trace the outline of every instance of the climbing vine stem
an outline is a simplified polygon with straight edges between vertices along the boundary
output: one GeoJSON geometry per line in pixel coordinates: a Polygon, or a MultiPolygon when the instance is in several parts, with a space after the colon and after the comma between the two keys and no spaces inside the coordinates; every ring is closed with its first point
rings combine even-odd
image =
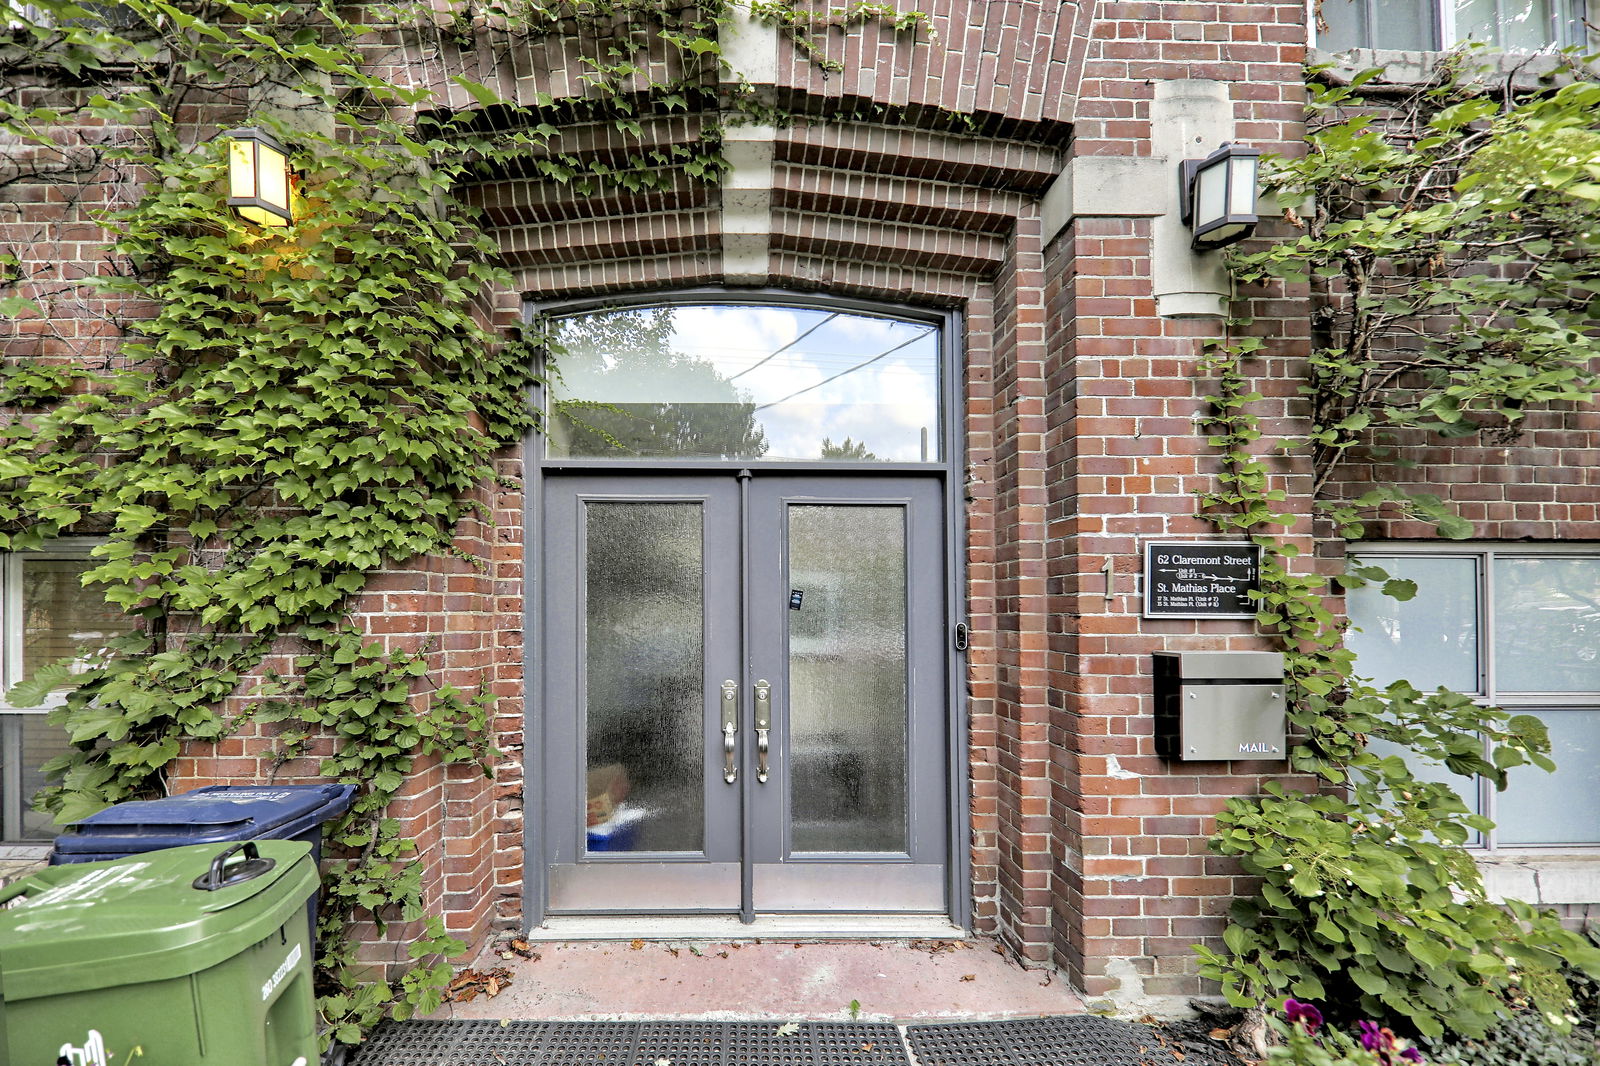
{"type": "MultiPolygon", "coordinates": [[[[326,0],[133,0],[113,6],[47,0],[11,9],[0,51],[0,129],[13,141],[4,198],[41,188],[102,228],[108,247],[104,268],[89,278],[54,275],[26,243],[0,249],[0,313],[7,325],[0,385],[0,550],[29,550],[69,532],[98,535],[87,583],[129,616],[128,631],[75,661],[46,666],[10,694],[15,706],[65,692],[50,720],[67,731],[71,749],[45,766],[54,781],[38,801],[66,822],[122,800],[160,794],[178,753],[249,728],[269,738],[279,758],[318,757],[322,774],[361,786],[352,811],[329,828],[316,976],[326,1040],[354,1042],[378,1019],[437,1008],[457,943],[425,909],[421,861],[388,807],[409,776],[434,763],[491,767],[492,685],[432,686],[429,643],[367,636],[354,609],[372,574],[425,555],[452,555],[461,521],[492,518],[479,495],[495,483],[494,456],[536,428],[527,400],[542,337],[494,328],[494,296],[512,288],[459,189],[513,167],[584,192],[718,181],[723,121],[773,121],[775,109],[722,69],[720,35],[733,7],[723,0],[674,7],[631,0],[533,0],[475,5],[343,5],[326,0]],[[260,124],[293,150],[295,224],[264,232],[229,214],[221,128],[260,124]],[[506,100],[480,57],[509,42],[549,41],[582,71],[569,96],[506,100]],[[373,974],[358,959],[349,924],[363,914],[378,925],[422,922],[406,950],[415,964],[397,975],[373,974]],[[703,134],[694,144],[647,148],[642,123],[678,111],[698,114],[703,134]],[[582,154],[562,147],[564,126],[604,123],[627,151],[582,154]],[[435,84],[418,80],[441,69],[460,71],[435,84]]],[[[786,3],[759,3],[751,14],[798,40],[890,16],[885,5],[864,3],[816,17],[786,3]]],[[[915,32],[921,16],[893,14],[894,30],[915,32]]]]}
{"type": "Polygon", "coordinates": [[[1428,693],[1404,679],[1379,687],[1361,676],[1334,608],[1338,591],[1372,584],[1401,601],[1417,594],[1416,585],[1355,560],[1328,581],[1307,566],[1287,534],[1294,520],[1274,465],[1284,452],[1312,459],[1320,513],[1345,539],[1358,540],[1374,515],[1422,519],[1450,538],[1470,535],[1473,528],[1440,499],[1403,483],[1407,449],[1437,439],[1488,434],[1510,442],[1528,411],[1595,400],[1600,248],[1594,221],[1600,169],[1600,87],[1575,67],[1566,85],[1518,90],[1457,55],[1383,117],[1360,90],[1378,71],[1340,83],[1326,72],[1312,72],[1308,153],[1276,162],[1275,185],[1287,202],[1311,206],[1285,212],[1297,235],[1230,260],[1242,287],[1310,282],[1318,310],[1303,394],[1313,422],[1305,440],[1263,440],[1256,378],[1267,342],[1246,337],[1253,323],[1237,319],[1203,365],[1212,381],[1210,441],[1221,460],[1216,489],[1201,496],[1201,514],[1224,533],[1250,537],[1264,552],[1256,623],[1285,650],[1292,731],[1291,767],[1318,785],[1269,784],[1261,797],[1228,801],[1210,845],[1260,881],[1259,893],[1235,903],[1222,950],[1199,948],[1203,969],[1237,1005],[1276,1008],[1286,996],[1319,1001],[1335,1016],[1393,1018],[1423,1035],[1481,1035],[1507,1013],[1530,1004],[1557,1029],[1574,1023],[1566,966],[1600,974],[1600,952],[1548,913],[1521,902],[1490,900],[1467,842],[1493,828],[1445,782],[1454,777],[1505,787],[1508,771],[1526,763],[1552,770],[1544,725],[1442,688],[1428,693]],[[1350,492],[1347,459],[1354,456],[1397,477],[1350,492]]]}

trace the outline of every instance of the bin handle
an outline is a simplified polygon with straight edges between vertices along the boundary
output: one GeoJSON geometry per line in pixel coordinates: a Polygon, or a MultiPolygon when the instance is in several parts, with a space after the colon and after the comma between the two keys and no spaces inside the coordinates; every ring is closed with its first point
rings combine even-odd
{"type": "Polygon", "coordinates": [[[261,858],[256,844],[253,840],[232,844],[213,859],[207,872],[193,881],[195,890],[214,891],[252,879],[273,869],[277,862],[271,858],[261,858]],[[242,849],[243,853],[241,860],[230,870],[226,869],[229,859],[242,849]]]}

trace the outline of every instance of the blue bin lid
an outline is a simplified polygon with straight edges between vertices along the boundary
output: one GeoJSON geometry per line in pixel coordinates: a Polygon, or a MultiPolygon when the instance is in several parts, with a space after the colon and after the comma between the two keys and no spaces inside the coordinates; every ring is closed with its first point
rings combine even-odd
{"type": "Polygon", "coordinates": [[[293,837],[348,810],[357,786],[332,783],[315,785],[227,785],[211,786],[157,800],[128,802],[109,807],[67,827],[55,841],[57,854],[133,854],[170,847],[225,841],[293,837]]]}

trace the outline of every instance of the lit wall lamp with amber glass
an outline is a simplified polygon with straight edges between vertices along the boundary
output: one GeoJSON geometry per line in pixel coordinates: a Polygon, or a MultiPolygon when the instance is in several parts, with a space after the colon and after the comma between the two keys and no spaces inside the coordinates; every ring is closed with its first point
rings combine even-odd
{"type": "Polygon", "coordinates": [[[1197,252],[1220,248],[1249,238],[1259,220],[1257,209],[1257,179],[1260,149],[1225,144],[1203,159],[1182,161],[1180,165],[1180,199],[1182,220],[1192,231],[1191,247],[1197,252]]]}
{"type": "Polygon", "coordinates": [[[225,130],[222,135],[228,141],[229,193],[227,203],[241,218],[265,227],[284,227],[293,223],[289,159],[284,146],[262,130],[252,127],[225,130]]]}

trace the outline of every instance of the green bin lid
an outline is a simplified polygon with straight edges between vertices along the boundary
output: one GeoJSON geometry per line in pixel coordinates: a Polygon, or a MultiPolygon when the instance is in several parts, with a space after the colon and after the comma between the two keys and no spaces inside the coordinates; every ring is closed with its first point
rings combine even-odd
{"type": "Polygon", "coordinates": [[[308,841],[249,841],[264,862],[253,867],[254,875],[209,890],[195,885],[197,880],[212,874],[215,859],[231,851],[225,873],[233,877],[253,871],[240,868],[249,851],[241,845],[214,843],[159,850],[117,860],[50,867],[0,889],[0,995],[6,1002],[164,980],[197,973],[230,959],[272,933],[292,917],[304,922],[305,905],[319,884],[308,841]]]}

